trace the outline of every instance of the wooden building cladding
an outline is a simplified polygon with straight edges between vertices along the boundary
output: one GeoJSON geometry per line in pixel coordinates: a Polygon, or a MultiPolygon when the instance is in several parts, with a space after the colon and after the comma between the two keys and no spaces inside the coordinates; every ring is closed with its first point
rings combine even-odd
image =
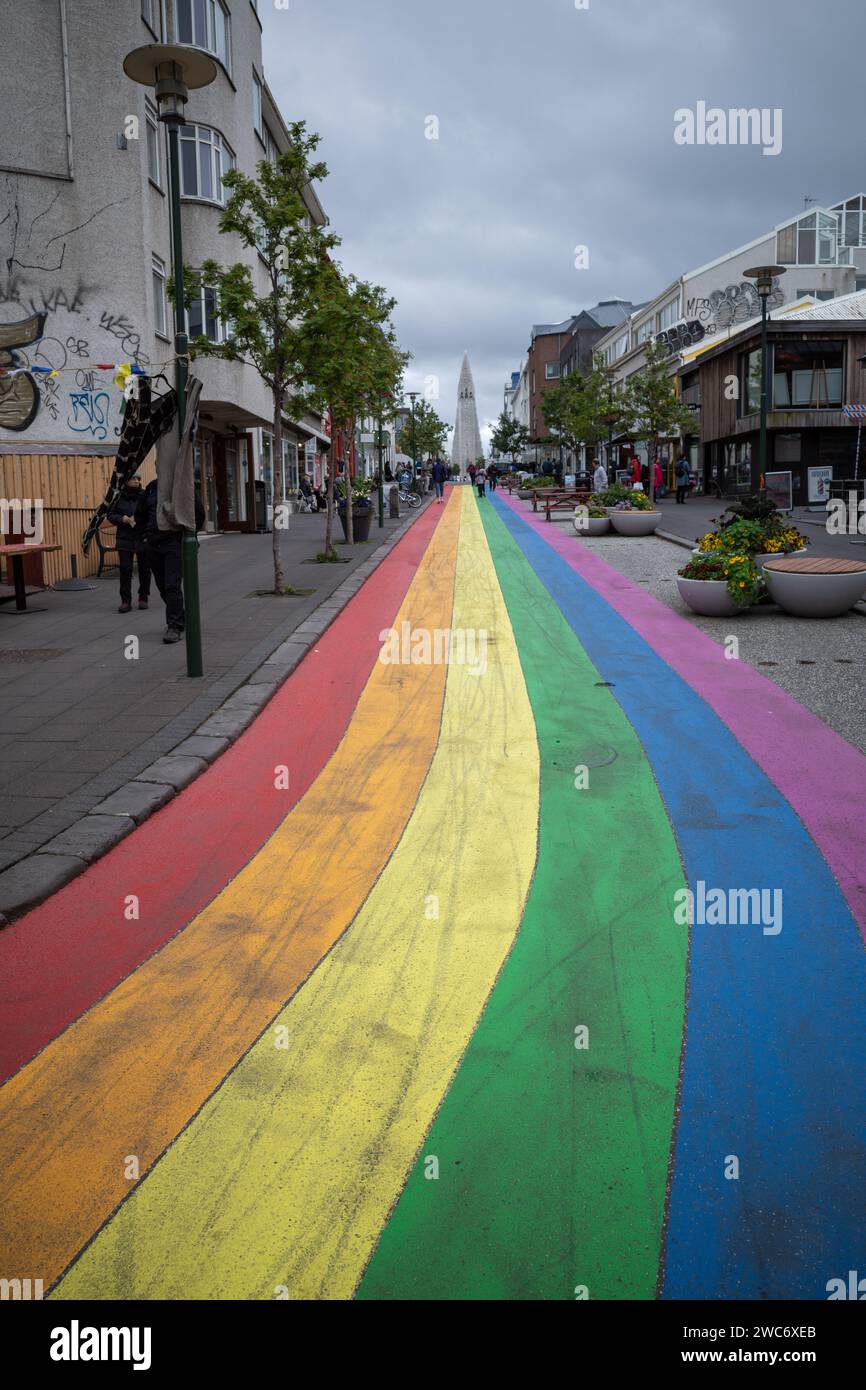
{"type": "MultiPolygon", "coordinates": [[[[44,582],[47,586],[72,575],[71,557],[76,556],[79,577],[96,575],[100,555],[94,542],[86,558],[82,554],[81,539],[88,522],[103,499],[114,468],[114,455],[82,455],[1,453],[0,458],[0,500],[41,501],[43,510],[44,541],[62,546],[60,551],[40,557],[42,579],[28,573],[29,582],[44,582]]],[[[143,487],[156,475],[152,453],[140,470],[143,487]]]]}
{"type": "MultiPolygon", "coordinates": [[[[760,331],[741,337],[732,347],[719,350],[685,367],[681,372],[684,402],[700,404],[700,435],[702,444],[752,433],[759,427],[759,413],[741,413],[741,401],[732,397],[731,380],[735,379],[742,397],[742,361],[745,354],[760,348],[760,331]],[[692,383],[699,372],[699,392],[692,383]]],[[[866,353],[866,331],[841,321],[835,327],[825,322],[813,329],[801,323],[787,325],[777,322],[770,325],[768,343],[799,343],[840,342],[844,344],[844,360],[842,404],[866,402],[866,373],[856,360],[866,353]]],[[[768,413],[768,429],[790,431],[851,426],[851,422],[841,408],[773,409],[771,396],[768,413]]]]}

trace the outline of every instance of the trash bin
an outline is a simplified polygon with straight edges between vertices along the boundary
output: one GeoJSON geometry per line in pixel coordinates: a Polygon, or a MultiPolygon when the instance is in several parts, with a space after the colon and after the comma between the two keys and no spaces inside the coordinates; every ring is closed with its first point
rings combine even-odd
{"type": "Polygon", "coordinates": [[[254,484],[255,490],[255,510],[256,530],[260,533],[267,533],[269,529],[267,522],[267,493],[265,481],[255,480],[254,484]]]}

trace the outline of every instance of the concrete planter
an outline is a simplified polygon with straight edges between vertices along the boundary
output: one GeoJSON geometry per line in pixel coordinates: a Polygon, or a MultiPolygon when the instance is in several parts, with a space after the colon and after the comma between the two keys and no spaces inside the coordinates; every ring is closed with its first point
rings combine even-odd
{"type": "Polygon", "coordinates": [[[772,560],[783,558],[788,558],[794,556],[801,556],[806,554],[806,547],[801,547],[800,549],[790,552],[761,553],[751,557],[754,563],[758,569],[763,569],[763,566],[772,560]]]}
{"type": "Polygon", "coordinates": [[[774,570],[770,564],[763,569],[763,577],[773,601],[787,613],[797,617],[820,618],[840,616],[849,611],[866,593],[866,565],[855,571],[839,573],[817,573],[774,570]]]}
{"type": "Polygon", "coordinates": [[[677,586],[682,599],[692,611],[700,615],[715,617],[730,617],[744,611],[736,605],[731,597],[725,580],[706,580],[677,577],[677,586]]]}
{"type": "Polygon", "coordinates": [[[611,527],[610,517],[595,518],[583,516],[576,511],[573,518],[574,529],[578,535],[591,537],[607,534],[611,527]]]}
{"type": "Polygon", "coordinates": [[[662,513],[658,511],[625,511],[612,508],[608,512],[614,531],[620,535],[630,537],[643,537],[653,534],[662,520],[662,513]]]}
{"type": "Polygon", "coordinates": [[[528,501],[532,500],[533,492],[529,489],[522,488],[517,490],[517,495],[520,500],[528,501]]]}

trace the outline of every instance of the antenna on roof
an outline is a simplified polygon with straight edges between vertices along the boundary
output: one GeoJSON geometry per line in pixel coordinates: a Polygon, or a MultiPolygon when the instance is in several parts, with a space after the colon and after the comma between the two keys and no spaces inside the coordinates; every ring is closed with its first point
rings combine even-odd
{"type": "Polygon", "coordinates": [[[818,202],[817,198],[811,195],[805,195],[804,200],[804,206],[806,210],[812,205],[818,202]]]}

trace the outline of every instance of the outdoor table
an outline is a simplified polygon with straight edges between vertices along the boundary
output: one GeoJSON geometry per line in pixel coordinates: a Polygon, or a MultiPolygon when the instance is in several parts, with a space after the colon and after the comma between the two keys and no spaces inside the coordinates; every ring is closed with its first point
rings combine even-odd
{"type": "MultiPolygon", "coordinates": [[[[7,557],[11,559],[13,576],[15,605],[14,614],[43,611],[42,609],[27,609],[26,591],[23,568],[23,560],[27,555],[42,554],[60,551],[62,547],[58,544],[42,543],[29,544],[25,543],[15,543],[13,544],[0,544],[0,557],[7,557]]],[[[0,603],[8,602],[9,598],[2,598],[0,603]]],[[[7,610],[0,609],[0,613],[7,610]]]]}

